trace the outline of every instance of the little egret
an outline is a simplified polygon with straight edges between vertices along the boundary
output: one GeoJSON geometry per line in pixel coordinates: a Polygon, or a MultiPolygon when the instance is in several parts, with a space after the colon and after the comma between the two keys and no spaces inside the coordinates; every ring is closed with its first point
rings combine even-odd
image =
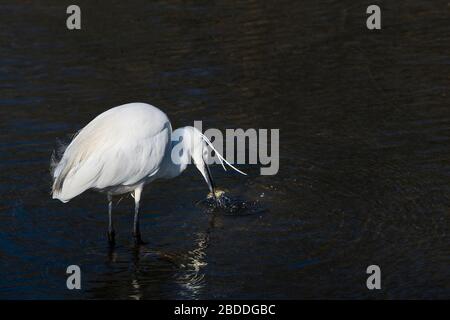
{"type": "Polygon", "coordinates": [[[108,239],[110,244],[114,244],[115,234],[112,216],[112,199],[113,195],[129,193],[133,196],[135,204],[133,230],[133,236],[136,244],[143,243],[141,236],[139,224],[139,204],[144,185],[158,178],[172,178],[181,174],[186,168],[191,159],[204,178],[212,194],[215,195],[215,188],[210,170],[205,160],[208,156],[207,144],[215,151],[218,158],[225,170],[224,162],[237,171],[244,174],[229,163],[216,151],[209,140],[196,128],[189,126],[180,128],[172,132],[172,127],[166,114],[159,109],[151,105],[143,103],[131,103],[112,108],[100,114],[79,131],[65,150],[61,158],[52,157],[52,174],[53,178],[52,197],[65,203],[89,189],[95,190],[106,193],[108,201],[108,214],[109,218],[108,239]]]}

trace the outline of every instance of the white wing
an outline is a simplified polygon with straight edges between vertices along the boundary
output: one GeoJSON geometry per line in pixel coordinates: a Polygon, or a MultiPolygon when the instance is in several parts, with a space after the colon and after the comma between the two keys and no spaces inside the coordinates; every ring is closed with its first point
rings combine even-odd
{"type": "Polygon", "coordinates": [[[67,148],[60,162],[54,172],[53,197],[66,202],[90,188],[101,189],[109,187],[134,185],[144,179],[157,173],[159,169],[170,144],[171,132],[171,125],[166,115],[158,109],[147,104],[137,103],[133,103],[110,109],[98,116],[79,132],[67,148]]]}

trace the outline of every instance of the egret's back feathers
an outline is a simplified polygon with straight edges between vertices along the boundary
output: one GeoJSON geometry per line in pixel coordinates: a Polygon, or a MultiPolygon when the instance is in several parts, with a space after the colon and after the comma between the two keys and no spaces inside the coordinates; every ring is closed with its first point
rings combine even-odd
{"type": "Polygon", "coordinates": [[[166,115],[160,110],[150,105],[141,103],[132,103],[113,108],[106,111],[94,119],[80,131],[66,149],[63,156],[53,171],[54,181],[52,191],[53,197],[65,202],[91,188],[102,189],[122,185],[133,185],[150,176],[155,175],[170,143],[171,131],[171,125],[166,115]]]}

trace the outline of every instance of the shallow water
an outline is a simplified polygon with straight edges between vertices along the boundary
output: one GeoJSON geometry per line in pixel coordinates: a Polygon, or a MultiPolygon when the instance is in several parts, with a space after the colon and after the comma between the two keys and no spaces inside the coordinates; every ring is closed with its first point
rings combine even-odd
{"type": "Polygon", "coordinates": [[[0,298],[95,298],[163,299],[268,298],[450,298],[450,186],[450,122],[449,93],[450,11],[446,1],[381,2],[383,30],[370,33],[365,27],[366,5],[347,1],[305,1],[188,2],[110,1],[77,1],[82,10],[82,30],[74,32],[65,29],[66,7],[59,1],[14,1],[0,6],[0,298]],[[206,197],[207,187],[193,167],[176,179],[156,182],[147,187],[143,195],[141,229],[148,244],[136,250],[131,241],[133,200],[125,196],[116,207],[117,247],[111,251],[106,243],[107,209],[105,196],[88,192],[65,205],[50,199],[49,160],[57,138],[67,138],[108,107],[135,101],[147,102],[163,108],[175,127],[192,124],[194,120],[204,120],[204,128],[280,128],[280,172],[274,176],[259,176],[259,165],[239,166],[248,176],[223,171],[218,164],[211,169],[218,185],[244,201],[255,202],[260,210],[248,215],[229,215],[207,211],[196,203],[206,197]],[[67,291],[65,270],[72,263],[82,267],[82,291],[67,291]],[[382,291],[366,290],[366,268],[375,263],[382,269],[382,291]]]}

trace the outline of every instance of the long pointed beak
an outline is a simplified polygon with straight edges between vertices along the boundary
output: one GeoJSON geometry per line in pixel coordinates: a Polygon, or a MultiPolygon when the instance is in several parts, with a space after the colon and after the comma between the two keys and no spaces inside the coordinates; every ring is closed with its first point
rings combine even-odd
{"type": "Polygon", "coordinates": [[[207,175],[207,179],[208,185],[210,190],[213,195],[214,199],[217,200],[216,198],[215,185],[213,180],[212,177],[209,167],[204,160],[204,164],[206,171],[207,175]]]}

